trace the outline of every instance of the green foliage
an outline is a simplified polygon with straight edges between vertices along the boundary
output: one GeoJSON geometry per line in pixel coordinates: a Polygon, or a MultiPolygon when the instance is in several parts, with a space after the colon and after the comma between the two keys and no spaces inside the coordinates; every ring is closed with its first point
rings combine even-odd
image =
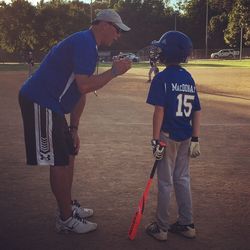
{"type": "Polygon", "coordinates": [[[243,28],[244,38],[243,36],[245,45],[250,45],[249,37],[250,37],[249,29],[250,21],[250,5],[249,0],[236,0],[232,10],[229,15],[229,20],[227,28],[225,31],[225,36],[224,38],[226,43],[233,47],[234,47],[238,46],[240,38],[241,30],[241,28],[243,28]]]}
{"type": "Polygon", "coordinates": [[[34,48],[34,47],[37,42],[37,37],[34,28],[34,22],[36,14],[36,8],[28,2],[24,0],[20,0],[14,1],[11,5],[7,5],[1,2],[0,9],[1,16],[0,21],[0,31],[1,29],[0,38],[0,47],[9,52],[21,53],[25,50],[34,48]]]}
{"type": "Polygon", "coordinates": [[[159,39],[163,33],[173,28],[172,24],[169,21],[169,16],[165,16],[165,8],[164,1],[160,0],[149,0],[145,1],[137,0],[128,0],[122,1],[120,0],[115,6],[128,26],[131,27],[131,31],[127,34],[119,41],[119,45],[114,45],[113,48],[117,49],[121,47],[126,50],[131,50],[132,47],[134,51],[136,51],[145,47],[149,45],[152,40],[159,39]]]}
{"type": "Polygon", "coordinates": [[[227,26],[228,20],[227,15],[224,11],[224,13],[220,15],[213,16],[210,20],[208,28],[209,40],[210,48],[220,48],[221,45],[224,39],[224,35],[223,30],[225,30],[227,26]]]}
{"type": "Polygon", "coordinates": [[[37,10],[37,16],[35,26],[35,30],[39,30],[38,37],[39,44],[38,42],[36,49],[40,49],[42,51],[47,51],[54,45],[67,36],[72,33],[80,30],[84,27],[88,27],[90,18],[85,14],[85,6],[79,2],[73,2],[69,4],[60,0],[55,0],[48,3],[40,3],[37,10]]]}
{"type": "Polygon", "coordinates": [[[187,33],[193,40],[194,48],[201,49],[205,49],[206,13],[206,3],[208,2],[208,44],[209,48],[223,48],[226,44],[233,47],[239,45],[240,37],[240,28],[243,27],[243,41],[245,46],[250,46],[250,26],[249,22],[250,18],[249,0],[192,0],[177,1],[174,6],[170,6],[170,0],[115,0],[105,1],[93,0],[92,6],[79,0],[67,1],[69,0],[51,0],[49,3],[42,0],[35,6],[31,5],[27,0],[14,0],[9,4],[0,1],[0,49],[21,55],[28,50],[35,50],[37,54],[44,54],[54,45],[67,36],[73,33],[90,27],[91,13],[92,8],[92,18],[94,18],[98,10],[111,7],[117,10],[126,24],[131,27],[131,31],[123,35],[119,43],[113,45],[111,49],[119,51],[122,50],[137,51],[149,45],[152,40],[159,39],[162,34],[177,27],[177,30],[187,33]]]}

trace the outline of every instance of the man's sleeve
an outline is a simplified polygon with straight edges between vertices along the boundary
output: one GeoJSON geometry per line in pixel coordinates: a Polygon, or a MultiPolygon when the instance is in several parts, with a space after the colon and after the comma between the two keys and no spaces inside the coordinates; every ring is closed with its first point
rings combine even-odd
{"type": "Polygon", "coordinates": [[[73,50],[73,58],[74,68],[73,70],[75,74],[77,74],[92,75],[94,72],[96,67],[97,59],[97,55],[96,48],[86,40],[84,39],[79,39],[79,40],[75,42],[73,50]]]}

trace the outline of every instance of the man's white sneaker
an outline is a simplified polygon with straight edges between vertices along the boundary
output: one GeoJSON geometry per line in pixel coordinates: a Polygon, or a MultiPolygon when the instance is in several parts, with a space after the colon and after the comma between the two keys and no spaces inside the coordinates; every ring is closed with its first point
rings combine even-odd
{"type": "Polygon", "coordinates": [[[92,209],[81,207],[80,203],[76,200],[73,200],[72,203],[72,210],[75,210],[78,215],[82,218],[88,218],[92,216],[94,212],[93,209],[92,209]]]}
{"type": "MultiPolygon", "coordinates": [[[[72,203],[71,208],[72,206],[72,211],[76,211],[76,212],[80,217],[84,219],[87,218],[91,217],[94,213],[93,209],[92,209],[81,207],[80,203],[76,200],[73,200],[72,203]]],[[[59,218],[60,217],[60,213],[59,208],[57,208],[56,213],[56,218],[59,218]]]]}
{"type": "Polygon", "coordinates": [[[93,223],[82,218],[75,212],[74,210],[72,216],[65,221],[61,220],[61,217],[57,218],[56,223],[56,228],[57,232],[64,232],[62,233],[74,232],[80,234],[82,234],[90,232],[96,230],[97,226],[97,224],[95,223],[93,223]]]}

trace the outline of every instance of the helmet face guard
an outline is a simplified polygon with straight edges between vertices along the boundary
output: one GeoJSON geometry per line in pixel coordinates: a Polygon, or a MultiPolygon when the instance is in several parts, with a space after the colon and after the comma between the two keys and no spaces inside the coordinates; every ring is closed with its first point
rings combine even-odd
{"type": "Polygon", "coordinates": [[[159,41],[153,41],[152,44],[156,49],[154,49],[158,55],[159,60],[163,63],[166,64],[176,63],[178,64],[183,62],[187,62],[187,58],[191,55],[192,49],[192,42],[190,38],[188,36],[181,32],[175,31],[170,31],[163,34],[159,41]]]}

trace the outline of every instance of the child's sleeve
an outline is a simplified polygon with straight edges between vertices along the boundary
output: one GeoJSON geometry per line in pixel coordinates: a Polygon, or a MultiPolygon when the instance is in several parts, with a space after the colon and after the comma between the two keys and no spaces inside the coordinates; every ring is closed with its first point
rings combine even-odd
{"type": "Polygon", "coordinates": [[[201,109],[201,107],[198,94],[196,90],[195,95],[193,106],[193,110],[196,111],[200,111],[201,109]]]}
{"type": "Polygon", "coordinates": [[[149,104],[156,106],[160,106],[165,107],[166,97],[166,87],[164,83],[159,77],[155,77],[152,82],[149,91],[148,96],[146,102],[149,104]]]}

